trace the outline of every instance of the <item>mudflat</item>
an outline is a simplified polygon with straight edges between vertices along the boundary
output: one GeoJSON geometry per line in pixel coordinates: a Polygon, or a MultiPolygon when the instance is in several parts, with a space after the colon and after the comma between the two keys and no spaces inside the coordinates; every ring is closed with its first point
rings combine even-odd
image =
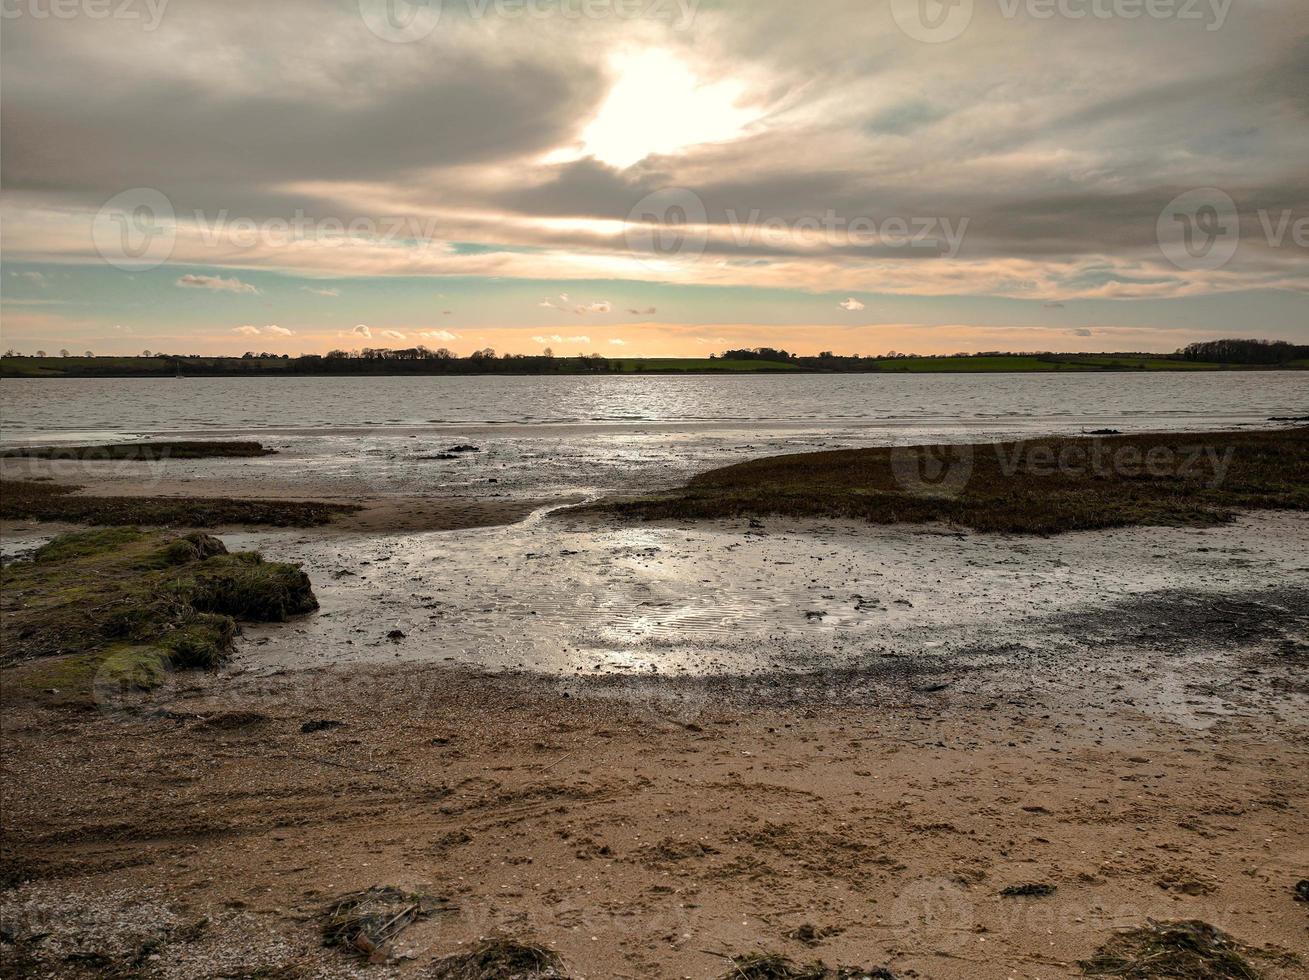
{"type": "MultiPolygon", "coordinates": [[[[1301,976],[1309,949],[1302,881],[1309,877],[1309,566],[1303,557],[1309,517],[1295,506],[1254,510],[1215,500],[1224,513],[1201,521],[1041,535],[982,532],[955,523],[872,523],[827,515],[651,518],[512,497],[441,501],[397,494],[382,498],[396,516],[363,527],[369,508],[311,527],[228,527],[217,532],[231,556],[197,536],[183,555],[152,531],[135,545],[149,554],[152,589],[174,597],[177,573],[256,550],[309,576],[318,612],[223,630],[218,669],[153,671],[149,684],[89,683],[51,670],[65,654],[45,647],[3,669],[3,969],[14,976],[417,977],[452,975],[449,959],[511,941],[546,958],[536,976],[609,977],[845,976],[946,978],[1073,977],[1123,962],[1140,935],[1207,943],[1263,978],[1301,976]],[[381,943],[335,942],[342,912],[361,896],[400,901],[381,943]]],[[[7,551],[41,543],[66,525],[13,520],[5,525],[7,551]]],[[[232,485],[233,496],[297,500],[265,475],[232,485]]],[[[129,498],[137,462],[86,491],[129,498]]],[[[203,469],[172,485],[158,480],[139,489],[186,502],[203,469]]],[[[161,622],[191,623],[193,614],[165,602],[161,622]]],[[[5,629],[23,628],[33,609],[7,610],[5,629]]],[[[188,585],[184,595],[201,616],[213,605],[188,585]]],[[[104,610],[88,601],[86,638],[104,610]]]]}
{"type": "Polygon", "coordinates": [[[1100,631],[1085,663],[1019,669],[1001,653],[964,675],[900,673],[673,681],[490,676],[436,665],[183,677],[147,712],[124,716],[110,703],[82,715],[9,704],[5,729],[7,889],[0,898],[12,941],[1,952],[13,970],[24,961],[78,976],[77,962],[129,964],[143,947],[154,950],[150,976],[356,976],[358,957],[322,946],[322,914],[337,896],[381,884],[442,897],[444,911],[405,930],[370,976],[420,976],[433,959],[467,950],[489,934],[530,938],[557,952],[575,977],[725,976],[724,955],[766,951],[912,976],[955,978],[1072,976],[1116,931],[1153,920],[1203,919],[1267,956],[1253,960],[1266,978],[1301,975],[1286,954],[1305,953],[1305,910],[1293,890],[1305,871],[1305,644],[1288,636],[1304,628],[1305,593],[1215,608],[1210,622],[1191,605],[1140,605],[1069,627],[1100,631]],[[1167,613],[1188,620],[1144,658],[1139,627],[1167,613]],[[1170,657],[1186,657],[1187,669],[1162,693],[1152,683],[1170,657]],[[1051,894],[1004,896],[1031,885],[1054,887],[1051,894]],[[1208,662],[1189,658],[1197,645],[1213,651],[1208,662]]]}

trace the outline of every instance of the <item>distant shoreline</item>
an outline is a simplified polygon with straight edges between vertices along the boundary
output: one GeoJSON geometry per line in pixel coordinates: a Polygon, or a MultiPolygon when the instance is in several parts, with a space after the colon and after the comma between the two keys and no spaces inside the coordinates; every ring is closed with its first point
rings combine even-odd
{"type": "Polygon", "coordinates": [[[682,358],[461,358],[442,360],[405,360],[356,358],[202,357],[156,355],[149,357],[0,357],[0,379],[278,377],[359,377],[552,376],[778,374],[844,375],[853,374],[1073,374],[1262,371],[1303,371],[1309,368],[1309,359],[1277,364],[1241,364],[1185,360],[1155,355],[1073,355],[979,355],[952,357],[909,357],[869,359],[827,367],[820,364],[738,359],[682,358]]]}

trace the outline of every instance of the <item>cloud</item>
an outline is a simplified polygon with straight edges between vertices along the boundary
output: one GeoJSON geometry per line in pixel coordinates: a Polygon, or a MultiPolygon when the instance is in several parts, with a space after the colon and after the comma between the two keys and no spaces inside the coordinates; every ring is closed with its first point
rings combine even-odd
{"type": "Polygon", "coordinates": [[[1085,328],[1076,328],[1071,331],[1072,334],[1079,337],[1089,337],[1093,336],[1093,331],[1085,328]]]}
{"type": "MultiPolygon", "coordinates": [[[[323,296],[334,277],[459,276],[489,280],[651,281],[870,295],[1017,297],[1026,300],[1174,298],[1259,289],[1309,292],[1309,275],[1299,250],[1267,248],[1251,233],[1227,269],[1177,270],[1159,253],[1155,226],[1166,204],[1184,189],[1224,187],[1251,218],[1259,208],[1304,210],[1309,178],[1289,161],[1309,158],[1304,2],[1244,3],[1221,30],[1152,30],[1120,17],[1074,32],[1058,19],[1017,24],[986,3],[945,59],[935,46],[908,44],[890,18],[867,16],[868,0],[831,0],[824,18],[796,31],[787,4],[707,4],[683,33],[657,19],[504,18],[476,25],[455,17],[423,45],[377,44],[350,6],[287,0],[271,5],[189,0],[154,34],[126,20],[8,20],[4,40],[5,251],[8,261],[86,261],[89,221],[126,180],[164,193],[178,214],[284,223],[294,215],[397,215],[412,221],[393,235],[346,235],[331,249],[309,240],[217,248],[192,221],[179,221],[172,261],[189,268],[270,269],[316,277],[304,290],[323,296]],[[622,78],[613,51],[675,49],[688,74],[711,86],[731,77],[756,124],[621,167],[549,154],[573,146],[622,78]],[[927,217],[969,222],[957,261],[939,261],[931,248],[857,245],[847,236],[781,236],[775,244],[732,230],[753,211],[768,219],[927,217]],[[706,210],[704,256],[672,253],[644,262],[627,241],[628,217],[643,198],[663,187],[694,188],[706,210]],[[311,10],[317,44],[300,43],[311,10]],[[1021,35],[1024,58],[1007,56],[1021,35]]],[[[654,118],[632,127],[633,155],[662,145],[654,118]]],[[[546,308],[600,314],[563,294],[546,308]]],[[[1154,323],[1183,321],[1186,311],[1150,311],[1154,323]]],[[[688,319],[710,321],[688,296],[688,319]]],[[[1276,301],[1278,329],[1295,316],[1276,301]]]]}
{"type": "Polygon", "coordinates": [[[580,315],[610,313],[613,308],[612,303],[606,300],[599,300],[579,305],[571,305],[567,294],[560,294],[558,303],[550,299],[545,299],[538,304],[540,307],[559,310],[580,315]]]}
{"type": "Polygon", "coordinates": [[[840,308],[849,311],[860,311],[866,308],[865,304],[854,298],[848,298],[838,304],[840,308]]]}
{"type": "Polygon", "coordinates": [[[622,339],[615,338],[609,340],[608,343],[612,345],[621,346],[626,346],[626,341],[622,339]]]}
{"type": "Polygon", "coordinates": [[[446,330],[434,330],[430,331],[419,331],[418,336],[427,340],[453,341],[459,339],[459,335],[446,330]]]}
{"type": "Polygon", "coordinates": [[[627,312],[632,315],[637,316],[648,316],[656,314],[656,307],[651,306],[645,309],[628,308],[627,312]]]}
{"type": "Polygon", "coordinates": [[[267,332],[278,335],[285,336],[290,336],[294,335],[294,331],[290,329],[275,325],[269,325],[264,328],[267,332]]]}
{"type": "Polygon", "coordinates": [[[234,276],[227,279],[217,276],[187,274],[180,277],[176,282],[177,286],[187,288],[197,288],[210,290],[246,294],[258,294],[259,290],[251,284],[243,282],[234,276]]]}
{"type": "Polygon", "coordinates": [[[27,270],[23,271],[11,271],[11,277],[24,279],[43,287],[47,287],[48,283],[46,276],[41,272],[33,270],[27,270]]]}
{"type": "Polygon", "coordinates": [[[341,295],[340,290],[335,288],[318,288],[306,286],[302,286],[300,290],[323,297],[335,298],[341,295]]]}
{"type": "Polygon", "coordinates": [[[360,323],[354,327],[352,331],[353,334],[366,338],[372,338],[372,332],[369,326],[360,323]]]}
{"type": "Polygon", "coordinates": [[[547,336],[535,335],[531,338],[535,343],[542,344],[559,344],[568,343],[587,344],[591,343],[591,338],[585,335],[569,336],[562,336],[557,334],[547,336]]]}
{"type": "Polygon", "coordinates": [[[406,339],[406,335],[399,331],[392,329],[385,329],[380,332],[380,336],[389,339],[398,340],[402,341],[406,339]]]}
{"type": "Polygon", "coordinates": [[[233,332],[249,336],[253,336],[261,334],[260,328],[252,325],[245,325],[233,328],[233,332]]]}
{"type": "Polygon", "coordinates": [[[1043,304],[1043,308],[1050,309],[1061,309],[1065,308],[1065,304],[1061,302],[1047,302],[1043,304]]]}

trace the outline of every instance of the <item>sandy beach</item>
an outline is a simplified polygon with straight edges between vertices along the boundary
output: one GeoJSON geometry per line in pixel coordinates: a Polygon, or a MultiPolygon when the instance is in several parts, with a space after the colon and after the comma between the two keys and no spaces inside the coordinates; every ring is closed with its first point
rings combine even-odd
{"type": "Polygon", "coordinates": [[[1309,2],[1305,0],[469,0],[4,0],[0,41],[0,980],[1290,980],[1309,976],[1309,2]]]}
{"type": "MultiPolygon", "coordinates": [[[[1201,919],[1266,952],[1265,977],[1296,976],[1285,955],[1307,951],[1305,907],[1293,894],[1309,863],[1305,842],[1309,572],[1301,548],[1309,518],[1261,511],[1219,528],[1136,528],[1045,537],[977,534],[949,528],[783,520],[637,524],[521,503],[530,516],[516,523],[421,533],[391,527],[223,530],[225,543],[304,564],[323,608],[287,625],[246,626],[231,664],[216,674],[175,674],[161,690],[75,712],[11,693],[5,710],[6,926],[15,941],[0,948],[12,967],[90,974],[149,949],[154,976],[357,976],[366,967],[321,943],[321,912],[334,895],[385,884],[448,898],[448,910],[409,927],[368,976],[421,976],[430,962],[496,934],[527,936],[559,952],[574,977],[720,977],[733,955],[762,950],[928,978],[1070,977],[1116,930],[1153,919],[1201,919]],[[1003,897],[1002,890],[1052,884],[1050,895],[1003,897]]],[[[6,544],[36,543],[58,528],[11,523],[6,544]]]]}

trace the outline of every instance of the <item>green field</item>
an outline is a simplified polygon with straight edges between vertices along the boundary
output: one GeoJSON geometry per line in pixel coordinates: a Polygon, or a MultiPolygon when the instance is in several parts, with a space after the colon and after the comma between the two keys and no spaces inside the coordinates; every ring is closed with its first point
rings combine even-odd
{"type": "Polygon", "coordinates": [[[1077,363],[1108,369],[1160,371],[1181,371],[1237,369],[1245,366],[1235,365],[1231,366],[1216,363],[1145,357],[1098,356],[1075,356],[1069,359],[1077,363]]]}
{"type": "Polygon", "coordinates": [[[0,377],[17,378],[171,377],[180,372],[183,376],[410,375],[427,376],[488,374],[735,373],[809,372],[814,373],[993,373],[1141,371],[1309,370],[1309,359],[1278,365],[1225,364],[1182,360],[1150,355],[1053,354],[1049,355],[995,355],[822,360],[807,357],[788,362],[756,359],[696,358],[616,358],[602,359],[519,357],[480,361],[472,359],[436,360],[326,360],[321,358],[153,357],[0,357],[0,377]]]}
{"type": "Polygon", "coordinates": [[[876,370],[882,372],[928,373],[980,372],[991,373],[1049,371],[1063,370],[1072,371],[1097,370],[1091,365],[1057,364],[1029,356],[976,356],[972,357],[910,357],[875,360],[876,370]]]}
{"type": "Polygon", "coordinates": [[[625,358],[610,362],[621,365],[620,370],[624,373],[647,372],[708,372],[723,371],[727,372],[794,371],[802,369],[796,364],[773,361],[733,359],[685,358],[625,358]]]}

